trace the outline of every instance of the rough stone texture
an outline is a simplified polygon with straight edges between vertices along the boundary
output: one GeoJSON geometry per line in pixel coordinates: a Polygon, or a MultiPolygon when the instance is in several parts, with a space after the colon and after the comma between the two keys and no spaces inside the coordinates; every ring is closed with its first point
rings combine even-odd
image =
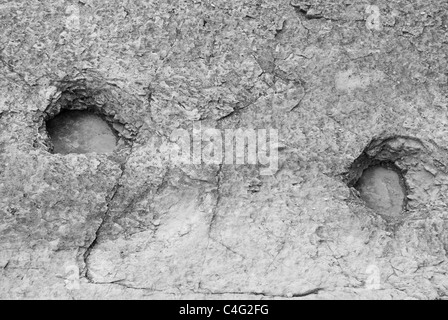
{"type": "Polygon", "coordinates": [[[448,2],[440,0],[378,0],[382,30],[366,28],[368,1],[322,0],[104,1],[27,1],[0,3],[0,298],[120,298],[165,298],[418,299],[442,299],[448,296],[448,223],[447,217],[448,111],[447,78],[448,2]],[[209,128],[279,129],[279,171],[273,176],[261,176],[257,165],[177,165],[165,160],[172,143],[169,137],[174,128],[189,129],[198,119],[209,128]],[[95,154],[50,154],[44,127],[45,120],[71,101],[96,107],[122,125],[123,144],[117,155],[95,154]],[[398,219],[390,220],[372,212],[346,182],[361,172],[352,165],[362,154],[369,159],[392,161],[403,171],[408,193],[407,210],[398,219]]]}

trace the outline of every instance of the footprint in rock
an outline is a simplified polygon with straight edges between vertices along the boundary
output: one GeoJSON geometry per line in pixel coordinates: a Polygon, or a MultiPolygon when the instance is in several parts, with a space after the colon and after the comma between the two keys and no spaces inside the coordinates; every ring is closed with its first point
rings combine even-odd
{"type": "Polygon", "coordinates": [[[47,122],[47,129],[54,147],[53,153],[65,154],[74,153],[79,154],[95,152],[96,153],[109,153],[113,152],[117,144],[117,137],[114,131],[104,119],[94,113],[87,111],[75,111],[71,110],[62,112],[52,119],[47,122]]]}
{"type": "Polygon", "coordinates": [[[380,214],[391,216],[398,216],[402,213],[405,203],[405,198],[406,194],[403,186],[402,179],[398,173],[393,169],[380,166],[368,167],[365,171],[364,171],[355,188],[359,191],[361,198],[365,201],[366,205],[380,214]]]}

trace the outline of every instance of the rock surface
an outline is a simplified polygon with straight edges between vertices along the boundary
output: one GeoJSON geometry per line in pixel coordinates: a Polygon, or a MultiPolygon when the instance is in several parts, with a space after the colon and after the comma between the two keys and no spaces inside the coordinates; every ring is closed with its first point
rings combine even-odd
{"type": "Polygon", "coordinates": [[[0,281],[0,299],[45,298],[80,299],[98,298],[321,299],[445,299],[448,295],[448,222],[447,218],[448,164],[448,85],[446,67],[448,35],[448,2],[440,0],[377,0],[377,12],[369,1],[302,0],[106,1],[10,1],[0,5],[0,281]],[[245,128],[278,130],[279,170],[273,175],[260,175],[261,166],[216,164],[180,165],[167,160],[167,155],[175,146],[170,137],[175,128],[190,131],[199,120],[204,128],[229,129],[245,128]],[[96,108],[119,128],[120,140],[113,154],[51,154],[44,122],[63,108],[96,108]],[[363,167],[359,157],[375,161],[391,161],[403,172],[407,187],[407,210],[392,221],[372,212],[347,183],[347,175],[357,176],[363,167]]]}

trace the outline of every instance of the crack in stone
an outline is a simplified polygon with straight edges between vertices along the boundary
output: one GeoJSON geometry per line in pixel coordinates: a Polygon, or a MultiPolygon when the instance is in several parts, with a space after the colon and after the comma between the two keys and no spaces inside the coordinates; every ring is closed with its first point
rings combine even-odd
{"type": "MultiPolygon", "coordinates": [[[[267,275],[269,271],[272,265],[273,265],[277,258],[283,250],[285,248],[286,244],[286,239],[285,239],[281,242],[280,247],[277,251],[277,252],[270,263],[266,269],[265,275],[266,273],[267,275]]],[[[290,226],[291,225],[288,225],[287,230],[285,233],[285,234],[289,234],[290,226]]]]}
{"type": "Polygon", "coordinates": [[[96,246],[97,242],[100,232],[104,225],[109,214],[111,208],[111,204],[119,190],[119,182],[124,174],[124,170],[123,169],[120,176],[117,180],[110,198],[107,202],[107,208],[102,218],[101,222],[96,231],[95,234],[94,238],[90,244],[86,249],[83,255],[83,261],[85,266],[83,270],[84,275],[89,281],[93,281],[89,275],[89,269],[88,260],[92,250],[96,246]]]}
{"type": "MultiPolygon", "coordinates": [[[[222,168],[223,164],[219,164],[219,166],[216,175],[217,178],[216,187],[217,196],[212,213],[211,219],[209,225],[207,236],[208,236],[207,243],[205,250],[204,256],[201,267],[201,273],[203,272],[204,266],[206,262],[208,249],[209,249],[210,241],[214,239],[211,236],[211,234],[212,228],[216,218],[217,212],[221,199],[220,191],[221,187],[222,179],[222,168]]],[[[202,279],[199,279],[198,286],[198,288],[200,288],[202,283],[202,279]]]]}
{"type": "Polygon", "coordinates": [[[113,187],[110,198],[107,202],[107,207],[104,213],[100,224],[96,230],[94,238],[86,249],[82,256],[84,265],[84,267],[82,270],[82,275],[91,283],[95,283],[90,275],[89,270],[89,264],[88,260],[92,251],[98,242],[98,238],[101,232],[101,231],[105,224],[109,215],[111,209],[111,205],[120,188],[120,182],[125,172],[125,168],[128,161],[132,153],[132,149],[133,145],[132,144],[129,154],[126,159],[121,165],[121,174],[116,180],[115,186],[113,187]]]}
{"type": "Polygon", "coordinates": [[[261,296],[271,298],[287,298],[306,297],[306,296],[318,294],[319,292],[324,290],[324,288],[318,287],[303,292],[284,294],[277,294],[264,292],[248,291],[217,291],[211,290],[195,291],[195,293],[208,294],[218,294],[225,295],[223,294],[244,295],[248,295],[261,296]]]}
{"type": "MultiPolygon", "coordinates": [[[[293,298],[304,297],[312,295],[316,295],[320,292],[326,290],[323,288],[321,286],[301,292],[284,294],[278,294],[265,292],[249,291],[218,291],[206,289],[192,290],[188,290],[180,293],[182,295],[188,293],[208,295],[247,295],[260,296],[270,298],[293,298]]],[[[122,283],[123,279],[109,282],[92,282],[92,284],[101,285],[115,285],[123,287],[127,289],[147,291],[153,293],[160,293],[172,295],[178,295],[179,293],[167,292],[164,290],[159,290],[149,287],[140,287],[122,283]]]]}
{"type": "MultiPolygon", "coordinates": [[[[218,122],[239,114],[245,109],[254,105],[261,99],[265,97],[266,97],[266,95],[262,95],[248,102],[244,105],[240,107],[239,108],[238,103],[235,107],[231,112],[227,114],[222,116],[215,121],[218,122]]],[[[262,72],[265,73],[265,71],[262,72]]],[[[238,122],[240,120],[239,118],[238,122]]]]}
{"type": "Polygon", "coordinates": [[[3,267],[2,265],[2,269],[5,270],[7,269],[10,263],[10,261],[9,259],[3,267]]]}
{"type": "Polygon", "coordinates": [[[242,258],[242,259],[246,259],[248,258],[243,255],[237,252],[230,247],[225,244],[222,242],[218,240],[213,238],[214,237],[210,237],[211,240],[217,243],[225,248],[230,252],[231,252],[236,255],[242,258]]]}
{"type": "Polygon", "coordinates": [[[121,282],[126,280],[124,279],[119,279],[121,280],[116,280],[109,282],[91,282],[92,284],[101,285],[116,285],[129,289],[137,290],[141,290],[153,292],[157,292],[162,293],[171,294],[173,293],[166,292],[163,290],[159,290],[152,288],[144,287],[140,287],[129,285],[125,283],[123,283],[121,282]]]}
{"type": "Polygon", "coordinates": [[[243,108],[237,107],[235,107],[231,112],[223,116],[222,116],[216,120],[218,122],[228,118],[239,113],[239,111],[243,108]]]}
{"type": "Polygon", "coordinates": [[[219,164],[219,166],[216,174],[217,180],[217,186],[216,190],[217,196],[216,200],[212,213],[212,215],[209,227],[209,236],[210,238],[210,233],[216,218],[218,208],[221,200],[221,196],[220,192],[222,180],[222,168],[223,164],[219,164]]]}
{"type": "Polygon", "coordinates": [[[289,110],[291,112],[293,111],[300,106],[302,102],[308,93],[308,91],[304,88],[303,84],[302,86],[304,89],[304,93],[301,98],[296,105],[289,110]]]}

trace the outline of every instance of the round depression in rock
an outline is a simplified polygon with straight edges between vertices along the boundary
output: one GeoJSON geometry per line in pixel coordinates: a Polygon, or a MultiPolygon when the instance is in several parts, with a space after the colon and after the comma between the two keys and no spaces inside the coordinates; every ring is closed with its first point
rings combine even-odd
{"type": "Polygon", "coordinates": [[[108,123],[99,116],[89,111],[63,111],[47,122],[47,130],[52,142],[54,146],[53,153],[68,154],[73,153],[77,154],[94,153],[109,153],[113,152],[117,144],[117,137],[115,133],[108,123]]]}
{"type": "Polygon", "coordinates": [[[398,172],[392,169],[381,166],[376,166],[368,168],[364,171],[356,186],[356,188],[360,193],[361,198],[365,201],[367,206],[379,213],[388,216],[397,216],[401,214],[404,208],[406,195],[401,178],[398,172]]]}

